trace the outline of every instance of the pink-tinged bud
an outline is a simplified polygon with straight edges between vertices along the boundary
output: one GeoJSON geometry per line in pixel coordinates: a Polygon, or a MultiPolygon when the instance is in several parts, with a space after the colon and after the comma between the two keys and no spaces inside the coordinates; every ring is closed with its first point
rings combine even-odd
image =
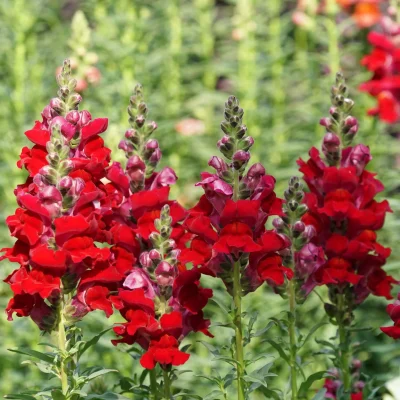
{"type": "Polygon", "coordinates": [[[62,201],[62,196],[59,190],[54,186],[48,186],[44,188],[39,192],[39,199],[44,203],[50,203],[62,201]]]}
{"type": "Polygon", "coordinates": [[[274,227],[277,231],[281,231],[285,226],[285,225],[284,221],[280,218],[275,218],[272,222],[272,223],[274,227]]]}
{"type": "Polygon", "coordinates": [[[151,185],[150,190],[172,185],[177,181],[177,177],[173,169],[169,168],[170,167],[165,167],[158,173],[156,175],[151,185]]]}
{"type": "Polygon", "coordinates": [[[145,268],[149,268],[153,267],[153,261],[150,257],[149,252],[142,252],[139,257],[139,261],[142,267],[145,268]]]}
{"type": "Polygon", "coordinates": [[[208,165],[215,169],[218,175],[220,175],[224,172],[228,171],[229,168],[227,163],[221,158],[219,157],[214,156],[209,160],[208,165]]]}
{"type": "Polygon", "coordinates": [[[254,138],[250,136],[245,137],[247,138],[242,139],[241,144],[241,146],[242,150],[247,151],[253,146],[254,142],[254,138]]]}
{"type": "Polygon", "coordinates": [[[151,251],[150,249],[149,256],[151,260],[156,261],[161,260],[161,256],[159,252],[157,250],[153,249],[151,251]]]}
{"type": "Polygon", "coordinates": [[[73,308],[73,312],[72,316],[69,316],[69,320],[72,317],[73,320],[78,321],[82,319],[90,310],[91,309],[76,298],[73,298],[70,304],[73,308]]]}
{"type": "Polygon", "coordinates": [[[134,149],[133,145],[125,140],[121,140],[118,146],[118,148],[124,151],[124,152],[129,154],[133,152],[134,150],[134,149]]]}
{"type": "Polygon", "coordinates": [[[170,252],[169,257],[174,260],[177,260],[178,259],[181,252],[181,250],[179,249],[175,249],[170,252]]]}
{"type": "Polygon", "coordinates": [[[57,98],[52,98],[49,104],[52,109],[58,113],[60,113],[65,109],[65,105],[63,101],[61,99],[57,98]]]}
{"type": "Polygon", "coordinates": [[[76,178],[73,180],[73,184],[68,193],[71,196],[75,196],[73,197],[79,196],[85,187],[86,184],[84,180],[80,178],[76,178]]]}
{"type": "Polygon", "coordinates": [[[136,130],[132,129],[128,129],[125,133],[125,137],[128,139],[132,139],[137,137],[138,135],[136,130]]]}
{"type": "Polygon", "coordinates": [[[151,152],[152,152],[159,148],[159,146],[158,141],[154,139],[151,139],[147,141],[145,145],[145,149],[151,152]]]}
{"type": "Polygon", "coordinates": [[[232,161],[233,159],[233,167],[237,170],[239,170],[241,168],[249,161],[250,157],[250,153],[242,150],[239,150],[233,154],[232,161]]]}
{"type": "MultiPolygon", "coordinates": [[[[296,273],[300,279],[306,280],[309,276],[319,269],[325,262],[324,252],[321,247],[318,247],[311,243],[308,243],[298,252],[295,255],[296,273]]],[[[307,294],[310,292],[315,285],[314,285],[306,290],[307,294]]]]}
{"type": "Polygon", "coordinates": [[[143,115],[139,115],[135,120],[136,124],[140,127],[142,127],[145,121],[145,117],[143,115]]]}
{"type": "Polygon", "coordinates": [[[66,139],[68,140],[72,139],[76,132],[76,127],[70,123],[66,121],[66,119],[60,116],[57,116],[52,120],[50,125],[50,129],[59,124],[61,132],[66,139]]]}
{"type": "Polygon", "coordinates": [[[92,117],[89,111],[85,110],[84,110],[80,112],[80,118],[79,125],[82,127],[88,124],[92,119],[92,117]]]}
{"type": "Polygon", "coordinates": [[[332,124],[331,121],[331,119],[327,117],[325,118],[321,118],[319,123],[321,124],[319,125],[326,127],[328,130],[332,124]]]}
{"type": "Polygon", "coordinates": [[[316,236],[316,231],[313,225],[307,225],[304,230],[302,235],[305,240],[309,241],[314,237],[316,236]]]}
{"type": "Polygon", "coordinates": [[[152,154],[149,159],[149,161],[151,165],[155,165],[161,160],[162,154],[159,148],[156,148],[152,154]]]}
{"type": "Polygon", "coordinates": [[[340,145],[340,141],[339,137],[336,134],[329,132],[325,134],[323,141],[322,148],[323,146],[323,151],[326,152],[332,153],[338,151],[340,145]]]}
{"type": "Polygon", "coordinates": [[[167,262],[166,261],[162,261],[157,267],[155,271],[157,282],[160,286],[172,286],[175,276],[175,268],[167,262]]]}
{"type": "Polygon", "coordinates": [[[300,221],[296,221],[294,225],[293,226],[293,230],[294,232],[299,234],[303,232],[304,232],[306,227],[304,223],[300,221]]]}
{"type": "Polygon", "coordinates": [[[352,116],[348,116],[345,120],[345,126],[350,128],[354,126],[358,125],[358,122],[356,118],[352,116]]]}
{"type": "Polygon", "coordinates": [[[135,155],[131,157],[128,160],[126,167],[126,171],[131,182],[138,183],[142,182],[144,179],[144,174],[146,167],[146,166],[139,156],[135,155]]]}
{"type": "Polygon", "coordinates": [[[353,147],[350,152],[348,156],[344,161],[344,166],[352,166],[356,167],[356,171],[357,175],[361,175],[364,170],[365,166],[372,160],[372,156],[371,156],[369,147],[362,144],[360,144],[353,147]]]}
{"type": "Polygon", "coordinates": [[[333,115],[337,113],[337,108],[335,107],[330,107],[329,112],[332,116],[333,115]]]}
{"type": "Polygon", "coordinates": [[[78,111],[74,110],[75,111],[70,111],[66,116],[66,120],[70,123],[74,125],[75,125],[79,122],[80,116],[78,111]]]}
{"type": "Polygon", "coordinates": [[[72,177],[66,176],[62,178],[59,183],[59,188],[62,190],[67,190],[71,188],[73,184],[73,179],[71,178],[72,177]]]}
{"type": "Polygon", "coordinates": [[[153,299],[155,296],[155,291],[151,280],[145,271],[140,268],[134,267],[132,271],[126,278],[123,284],[123,286],[131,290],[136,289],[143,289],[146,297],[153,299]]]}
{"type": "Polygon", "coordinates": [[[43,110],[41,114],[45,121],[46,119],[47,123],[53,118],[57,116],[58,115],[56,111],[49,105],[47,105],[43,110]]]}

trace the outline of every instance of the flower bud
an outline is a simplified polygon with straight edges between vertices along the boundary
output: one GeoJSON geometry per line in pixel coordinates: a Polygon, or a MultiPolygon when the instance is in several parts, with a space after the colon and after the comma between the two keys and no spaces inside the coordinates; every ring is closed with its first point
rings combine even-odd
{"type": "Polygon", "coordinates": [[[75,125],[79,122],[80,116],[78,111],[74,110],[68,113],[65,118],[68,122],[74,125],[75,125]]]}
{"type": "Polygon", "coordinates": [[[89,111],[85,110],[84,110],[80,112],[80,119],[79,123],[80,127],[82,127],[88,124],[92,119],[92,117],[89,111]]]}
{"type": "Polygon", "coordinates": [[[153,261],[150,257],[149,252],[142,252],[139,257],[139,261],[142,267],[145,268],[149,268],[153,267],[153,261]]]}
{"type": "Polygon", "coordinates": [[[158,148],[156,148],[148,160],[150,165],[152,166],[156,166],[161,159],[162,155],[161,150],[158,148]]]}
{"type": "Polygon", "coordinates": [[[239,170],[244,166],[246,165],[250,158],[250,153],[242,150],[240,150],[235,153],[234,153],[232,158],[233,162],[233,165],[234,169],[239,170]]]}
{"type": "Polygon", "coordinates": [[[172,265],[165,261],[162,261],[157,267],[155,271],[156,278],[157,282],[160,286],[172,286],[175,276],[175,269],[172,265]]]}
{"type": "Polygon", "coordinates": [[[278,232],[283,230],[285,228],[285,224],[283,220],[282,219],[278,217],[273,220],[272,223],[274,227],[278,232]]]}
{"type": "Polygon", "coordinates": [[[67,190],[71,188],[73,184],[73,180],[71,177],[67,176],[64,176],[60,181],[58,185],[61,190],[67,190]]]}
{"type": "Polygon", "coordinates": [[[152,249],[151,251],[150,249],[149,256],[152,261],[156,261],[161,260],[161,256],[159,252],[159,251],[155,250],[157,249],[152,249]]]}
{"type": "Polygon", "coordinates": [[[155,291],[152,283],[149,276],[147,274],[142,268],[135,267],[129,275],[128,275],[122,285],[127,288],[132,290],[137,289],[143,289],[146,297],[153,299],[155,296],[155,291]]]}
{"type": "Polygon", "coordinates": [[[49,104],[52,109],[58,114],[59,114],[63,113],[65,109],[65,105],[63,101],[61,99],[57,98],[52,98],[54,99],[51,99],[49,104]]]}
{"type": "Polygon", "coordinates": [[[294,224],[292,229],[294,237],[298,237],[301,233],[305,231],[306,226],[305,225],[302,221],[296,221],[294,224]]]}

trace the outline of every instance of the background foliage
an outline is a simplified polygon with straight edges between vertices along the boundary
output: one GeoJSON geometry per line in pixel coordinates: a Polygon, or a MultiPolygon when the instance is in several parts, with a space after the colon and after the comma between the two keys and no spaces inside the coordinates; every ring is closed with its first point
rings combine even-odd
{"type": "MultiPolygon", "coordinates": [[[[22,132],[31,127],[56,90],[55,71],[64,58],[73,55],[82,61],[97,55],[101,79],[96,86],[92,85],[83,93],[85,106],[95,117],[108,116],[110,125],[105,137],[117,160],[124,156],[117,149],[118,142],[128,126],[126,108],[131,91],[136,82],[143,83],[152,118],[159,124],[156,136],[163,151],[163,165],[172,165],[180,178],[174,193],[186,205],[192,205],[200,193],[193,186],[215,150],[224,102],[229,94],[237,95],[245,111],[245,122],[256,142],[252,152],[255,161],[262,160],[270,174],[277,176],[277,193],[282,193],[289,176],[296,173],[296,158],[305,156],[312,145],[319,146],[324,131],[317,122],[329,109],[329,91],[335,70],[342,67],[356,103],[354,115],[359,118],[361,127],[357,140],[370,145],[374,159],[370,166],[384,183],[393,210],[382,233],[384,245],[393,247],[393,253],[387,268],[400,278],[400,254],[398,243],[400,237],[399,154],[399,141],[387,133],[384,125],[365,115],[374,100],[356,90],[359,84],[369,76],[358,63],[368,49],[364,32],[356,28],[348,17],[339,14],[339,24],[335,23],[336,14],[315,16],[309,29],[300,28],[292,23],[293,1],[266,0],[67,0],[56,2],[45,0],[2,0],[0,7],[0,221],[15,209],[14,187],[23,180],[23,173],[14,166],[26,139],[22,132]],[[90,38],[82,20],[71,31],[71,19],[78,9],[84,12],[91,30],[90,38]],[[198,119],[196,134],[176,124],[188,118],[198,119]]],[[[363,350],[359,355],[364,363],[364,372],[382,382],[400,374],[400,346],[378,332],[377,327],[388,322],[384,310],[386,301],[369,299],[357,313],[361,326],[373,326],[374,330],[359,334],[363,350]]],[[[23,359],[8,352],[7,348],[26,345],[34,346],[40,341],[35,324],[18,318],[11,325],[2,314],[0,321],[0,395],[15,391],[23,385],[27,388],[39,387],[44,377],[19,364],[23,359]]],[[[117,366],[121,375],[131,377],[142,372],[139,364],[110,345],[110,332],[88,356],[91,364],[112,368],[117,366]]],[[[187,365],[196,374],[183,374],[180,379],[181,386],[195,388],[197,394],[203,396],[215,389],[209,381],[195,375],[211,375],[213,367],[207,349],[200,344],[195,344],[195,354],[187,365]]],[[[260,314],[256,326],[261,328],[285,309],[286,302],[264,287],[245,299],[244,310],[260,314]]],[[[301,309],[301,319],[305,328],[324,318],[320,300],[313,294],[301,309]]],[[[93,313],[85,322],[87,331],[96,333],[110,324],[100,313],[93,313]]],[[[260,337],[250,345],[253,353],[277,355],[260,337]]],[[[213,346],[224,345],[230,333],[216,326],[213,346]]],[[[278,375],[272,380],[275,387],[286,380],[278,360],[270,370],[278,375]]],[[[210,305],[207,312],[216,321],[223,321],[224,315],[218,305],[210,305]]],[[[0,287],[0,306],[4,308],[10,295],[9,287],[3,283],[0,287]]],[[[310,356],[310,371],[326,365],[324,357],[310,356]]],[[[99,392],[108,385],[119,383],[115,374],[96,384],[99,392]]],[[[0,231],[1,244],[6,246],[11,242],[3,222],[0,231]]],[[[315,336],[326,339],[333,333],[332,328],[322,327],[315,336]]],[[[0,278],[4,279],[13,267],[2,262],[0,278]]],[[[280,336],[278,328],[271,328],[270,334],[280,336]]],[[[216,293],[217,299],[223,297],[221,291],[216,293]]],[[[208,281],[215,287],[220,283],[208,281]]]]}

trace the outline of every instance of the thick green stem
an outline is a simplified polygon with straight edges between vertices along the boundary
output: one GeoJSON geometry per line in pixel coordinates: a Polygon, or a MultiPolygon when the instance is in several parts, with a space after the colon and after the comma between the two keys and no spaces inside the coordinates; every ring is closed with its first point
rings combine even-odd
{"type": "Polygon", "coordinates": [[[235,337],[235,346],[236,344],[235,358],[237,362],[237,374],[238,396],[238,400],[245,400],[244,385],[243,386],[244,363],[243,338],[242,326],[241,293],[241,266],[238,260],[234,265],[233,289],[234,307],[234,315],[235,337]]]}
{"type": "Polygon", "coordinates": [[[164,384],[164,399],[166,400],[170,400],[171,396],[171,384],[169,374],[167,370],[163,370],[164,384]]]}
{"type": "Polygon", "coordinates": [[[150,400],[158,400],[157,391],[157,380],[156,371],[154,368],[152,371],[151,369],[149,374],[150,378],[150,387],[151,391],[150,396],[150,400]]]}
{"type": "Polygon", "coordinates": [[[298,400],[297,373],[296,361],[297,355],[297,350],[296,327],[296,303],[294,282],[295,281],[291,280],[288,285],[289,304],[290,308],[289,325],[290,354],[291,385],[291,400],[298,400]]]}
{"type": "Polygon", "coordinates": [[[345,316],[346,312],[345,307],[345,298],[342,293],[339,297],[338,310],[339,314],[337,318],[339,339],[340,343],[340,362],[341,378],[343,385],[344,391],[347,396],[346,397],[350,398],[351,386],[352,388],[350,365],[351,360],[350,339],[350,335],[347,329],[345,321],[345,316]]]}
{"type": "Polygon", "coordinates": [[[58,346],[61,353],[60,371],[60,375],[62,390],[63,394],[67,394],[68,390],[68,385],[67,366],[64,360],[64,355],[66,351],[66,336],[63,313],[63,303],[62,301],[59,311],[58,337],[58,346]]]}

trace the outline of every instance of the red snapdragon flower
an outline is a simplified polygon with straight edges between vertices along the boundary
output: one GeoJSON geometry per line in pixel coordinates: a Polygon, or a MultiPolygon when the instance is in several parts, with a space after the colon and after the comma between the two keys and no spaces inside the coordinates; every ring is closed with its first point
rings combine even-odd
{"type": "Polygon", "coordinates": [[[387,311],[390,317],[394,323],[394,325],[389,327],[381,327],[382,332],[391,337],[394,339],[400,339],[400,294],[399,292],[398,298],[393,304],[389,304],[387,307],[387,311]]]}
{"type": "Polygon", "coordinates": [[[246,292],[254,290],[265,281],[278,285],[283,284],[286,278],[291,279],[291,270],[283,267],[280,253],[290,244],[275,231],[266,231],[265,224],[270,215],[282,215],[282,200],[277,198],[274,192],[275,179],[266,173],[265,169],[259,162],[253,165],[244,173],[251,155],[248,151],[253,144],[254,139],[246,135],[246,126],[241,124],[243,110],[238,107],[236,98],[231,97],[226,104],[225,114],[226,120],[221,125],[225,135],[218,143],[218,147],[229,162],[215,156],[210,159],[209,165],[215,169],[215,173],[205,172],[201,174],[202,180],[196,185],[202,187],[205,193],[197,204],[190,210],[184,224],[186,228],[192,235],[190,246],[182,251],[179,259],[183,262],[190,262],[211,274],[220,276],[228,286],[234,263],[241,259],[246,260],[243,275],[245,279],[244,288],[246,292]],[[234,174],[238,174],[238,181],[234,180],[234,174]]]}
{"type": "MultiPolygon", "coordinates": [[[[298,164],[311,193],[306,194],[305,201],[309,211],[303,218],[304,224],[313,225],[317,233],[311,242],[316,246],[320,246],[324,251],[326,259],[312,274],[310,278],[313,284],[335,287],[342,291],[351,286],[352,303],[357,304],[362,303],[369,294],[391,298],[391,286],[398,282],[386,273],[383,269],[391,249],[384,248],[377,240],[376,231],[383,226],[386,212],[392,212],[387,200],[376,201],[375,197],[384,189],[383,185],[366,167],[372,158],[368,147],[361,144],[340,149],[341,144],[350,143],[358,129],[357,121],[335,104],[331,109],[331,118],[322,119],[321,123],[328,131],[324,139],[322,147],[326,160],[322,159],[318,150],[313,147],[310,152],[310,158],[306,161],[299,159],[298,164]],[[339,116],[345,121],[341,138],[329,131],[334,127],[339,116]]],[[[353,101],[346,99],[348,105],[353,101]]],[[[335,87],[331,90],[339,90],[335,87]]]]}
{"type": "Polygon", "coordinates": [[[389,17],[384,17],[381,22],[381,32],[374,31],[369,33],[368,38],[369,43],[374,47],[371,53],[363,57],[360,63],[373,73],[371,79],[365,82],[360,85],[360,90],[368,93],[377,99],[377,106],[367,111],[369,115],[376,115],[383,121],[390,124],[398,122],[400,118],[400,97],[399,93],[400,83],[400,50],[398,37],[400,33],[400,28],[398,24],[392,21],[389,17]]]}
{"type": "MultiPolygon", "coordinates": [[[[52,330],[57,319],[56,310],[60,298],[65,290],[75,293],[77,283],[87,271],[95,269],[98,263],[108,263],[110,252],[108,248],[100,249],[95,246],[94,241],[105,241],[105,235],[100,221],[102,213],[107,209],[99,207],[106,195],[102,189],[101,179],[105,177],[110,153],[99,135],[107,129],[107,118],[93,119],[88,111],[76,111],[82,97],[72,93],[63,97],[52,99],[42,112],[42,122],[36,121],[34,127],[25,133],[27,137],[34,145],[31,149],[27,147],[23,149],[18,166],[27,170],[29,174],[26,183],[17,187],[15,193],[19,208],[6,221],[12,236],[17,239],[13,247],[3,249],[3,259],[19,263],[20,267],[4,280],[10,285],[14,295],[6,309],[10,320],[14,312],[19,316],[29,316],[44,330],[52,330]]],[[[65,62],[60,80],[69,83],[69,64],[65,62]]],[[[75,295],[71,304],[77,301],[75,295]]]]}
{"type": "MultiPolygon", "coordinates": [[[[181,250],[186,249],[185,242],[191,237],[182,225],[187,213],[185,209],[175,201],[169,200],[170,185],[176,182],[177,177],[172,169],[166,167],[159,172],[154,171],[161,157],[161,153],[156,140],[148,138],[157,127],[154,122],[146,123],[147,107],[143,101],[141,87],[137,87],[129,108],[132,129],[128,130],[119,147],[125,151],[128,160],[125,169],[118,163],[113,163],[107,171],[107,178],[111,181],[104,186],[110,200],[111,210],[103,219],[111,234],[111,250],[115,258],[115,267],[121,275],[116,286],[106,284],[109,291],[107,299],[120,313],[126,322],[117,325],[113,330],[120,338],[112,341],[115,346],[119,343],[139,344],[145,351],[140,362],[144,368],[153,369],[158,362],[163,368],[180,365],[186,362],[190,355],[179,351],[180,341],[191,332],[201,332],[212,337],[208,329],[210,322],[203,317],[203,310],[212,294],[212,290],[203,288],[200,283],[201,274],[199,269],[186,270],[185,262],[177,263],[181,250]],[[124,269],[125,263],[119,266],[126,256],[131,254],[131,264],[124,269]],[[112,295],[112,290],[119,294],[112,295]],[[138,146],[138,142],[145,144],[138,146]]],[[[105,309],[108,305],[104,300],[101,304],[105,309]]]]}

